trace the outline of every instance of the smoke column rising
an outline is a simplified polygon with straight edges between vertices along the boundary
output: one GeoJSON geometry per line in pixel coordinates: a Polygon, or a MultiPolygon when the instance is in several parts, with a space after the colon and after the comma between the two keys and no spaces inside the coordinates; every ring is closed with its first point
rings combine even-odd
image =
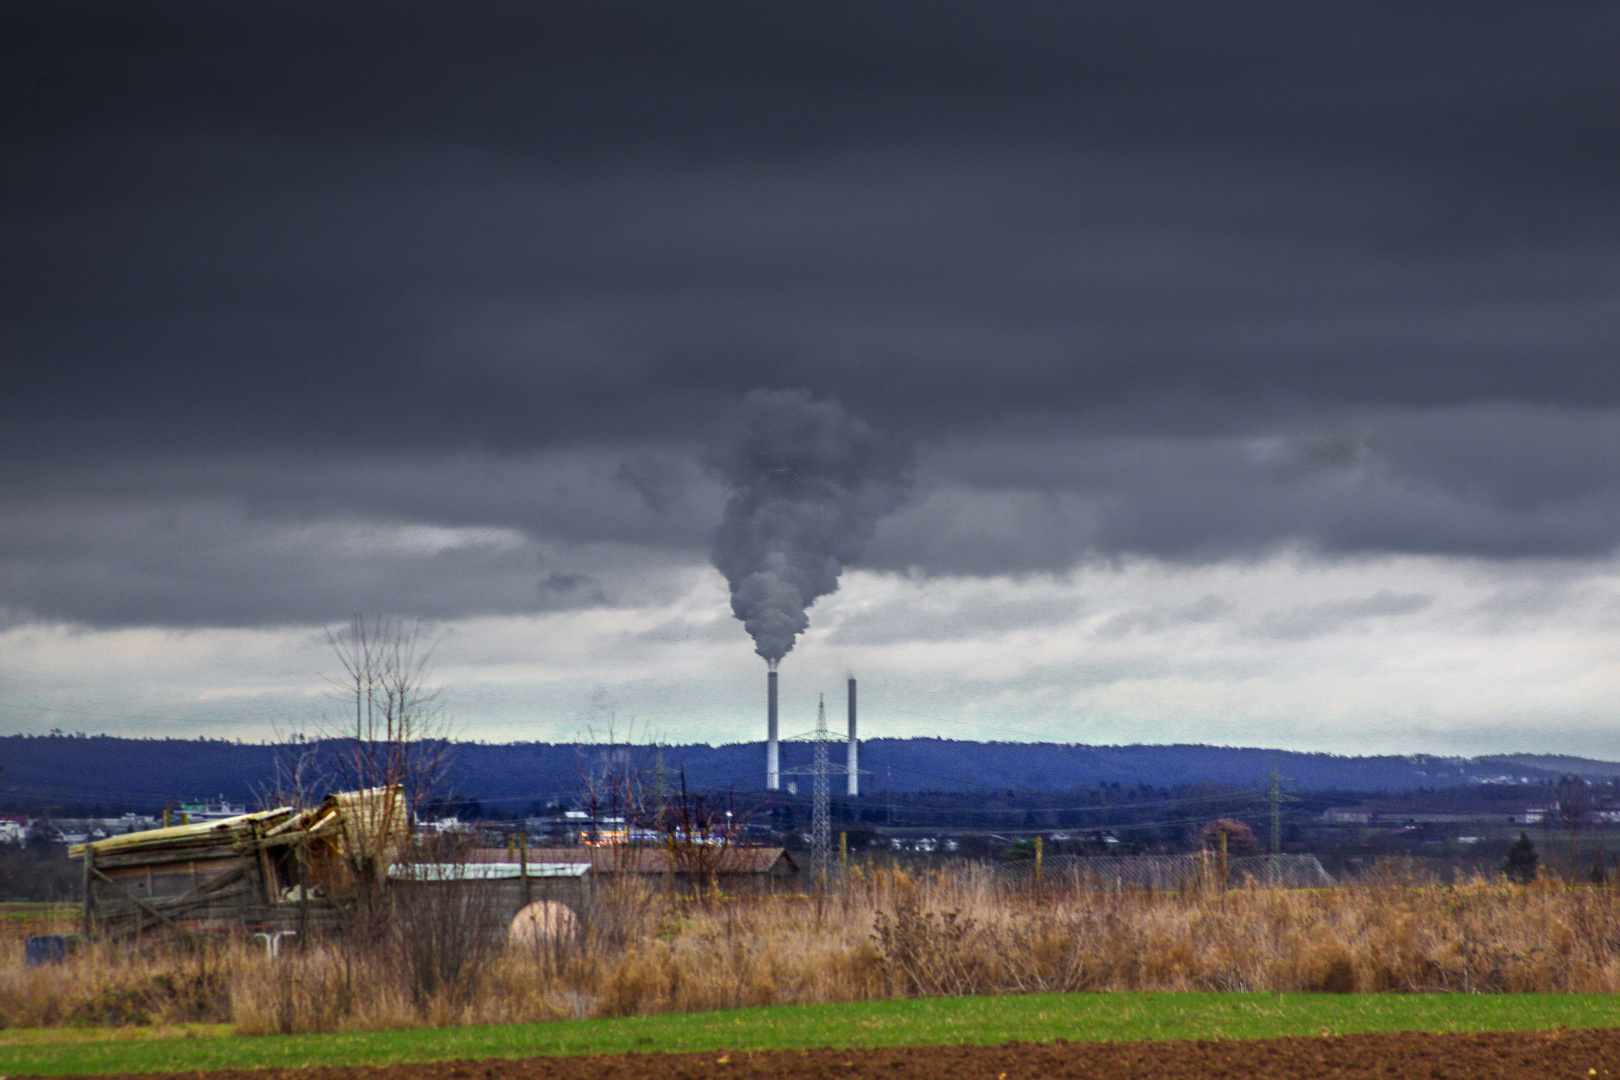
{"type": "Polygon", "coordinates": [[[820,597],[836,591],[843,567],[860,556],[881,518],[896,508],[904,497],[910,478],[910,452],[902,443],[882,436],[860,419],[850,416],[835,399],[817,400],[804,390],[757,391],[744,398],[742,422],[736,438],[710,460],[731,486],[731,496],[714,539],[713,562],[729,581],[733,612],[754,639],[756,651],[774,669],[809,624],[807,609],[820,597]]]}

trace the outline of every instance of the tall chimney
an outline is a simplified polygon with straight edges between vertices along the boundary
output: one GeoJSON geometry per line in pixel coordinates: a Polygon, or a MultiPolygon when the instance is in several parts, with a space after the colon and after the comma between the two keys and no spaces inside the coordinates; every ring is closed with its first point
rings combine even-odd
{"type": "Polygon", "coordinates": [[[766,757],[766,789],[772,791],[780,790],[778,707],[778,672],[773,668],[768,673],[768,703],[766,757]]]}
{"type": "Polygon", "coordinates": [[[855,677],[850,676],[848,680],[848,733],[847,756],[847,794],[851,797],[858,797],[859,791],[857,720],[857,686],[855,677]]]}

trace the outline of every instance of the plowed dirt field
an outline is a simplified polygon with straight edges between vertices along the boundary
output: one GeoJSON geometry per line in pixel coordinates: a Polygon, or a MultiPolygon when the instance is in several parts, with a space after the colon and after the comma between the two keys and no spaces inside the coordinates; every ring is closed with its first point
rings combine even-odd
{"type": "Polygon", "coordinates": [[[1380,1078],[1398,1080],[1546,1080],[1620,1076],[1620,1029],[1521,1033],[1429,1034],[1371,1034],[1317,1038],[1184,1042],[1020,1044],[876,1049],[617,1055],[358,1067],[129,1075],[132,1080],[302,1080],[760,1080],[1065,1080],[1282,1080],[1380,1078]]]}

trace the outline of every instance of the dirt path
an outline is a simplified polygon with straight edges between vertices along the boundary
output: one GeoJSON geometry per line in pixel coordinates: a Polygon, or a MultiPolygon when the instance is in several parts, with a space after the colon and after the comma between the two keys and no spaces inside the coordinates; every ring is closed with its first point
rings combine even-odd
{"type": "MultiPolygon", "coordinates": [[[[698,1080],[1047,1080],[1296,1080],[1368,1078],[1383,1080],[1554,1080],[1620,1076],[1620,1030],[1443,1035],[1383,1034],[1264,1040],[1191,1042],[1013,1044],[998,1046],[625,1055],[288,1070],[225,1071],[208,1074],[208,1080],[698,1080]]],[[[196,1080],[198,1073],[138,1075],[138,1080],[196,1080]]]]}

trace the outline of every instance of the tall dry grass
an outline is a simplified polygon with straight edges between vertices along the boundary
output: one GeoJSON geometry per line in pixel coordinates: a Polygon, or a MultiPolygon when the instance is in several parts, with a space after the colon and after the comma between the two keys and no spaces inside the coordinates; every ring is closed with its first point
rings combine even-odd
{"type": "Polygon", "coordinates": [[[1328,890],[1190,889],[1170,894],[1017,891],[983,867],[918,875],[892,868],[859,872],[832,896],[690,900],[666,896],[633,881],[602,889],[578,936],[496,951],[456,933],[445,909],[416,914],[438,937],[429,942],[391,931],[322,942],[273,960],[244,942],[187,950],[92,946],[61,968],[0,968],[0,1026],[229,1020],[248,1033],[506,1022],[915,995],[1102,990],[1456,991],[1620,992],[1620,889],[1545,882],[1524,886],[1479,879],[1445,887],[1388,876],[1328,890]]]}

